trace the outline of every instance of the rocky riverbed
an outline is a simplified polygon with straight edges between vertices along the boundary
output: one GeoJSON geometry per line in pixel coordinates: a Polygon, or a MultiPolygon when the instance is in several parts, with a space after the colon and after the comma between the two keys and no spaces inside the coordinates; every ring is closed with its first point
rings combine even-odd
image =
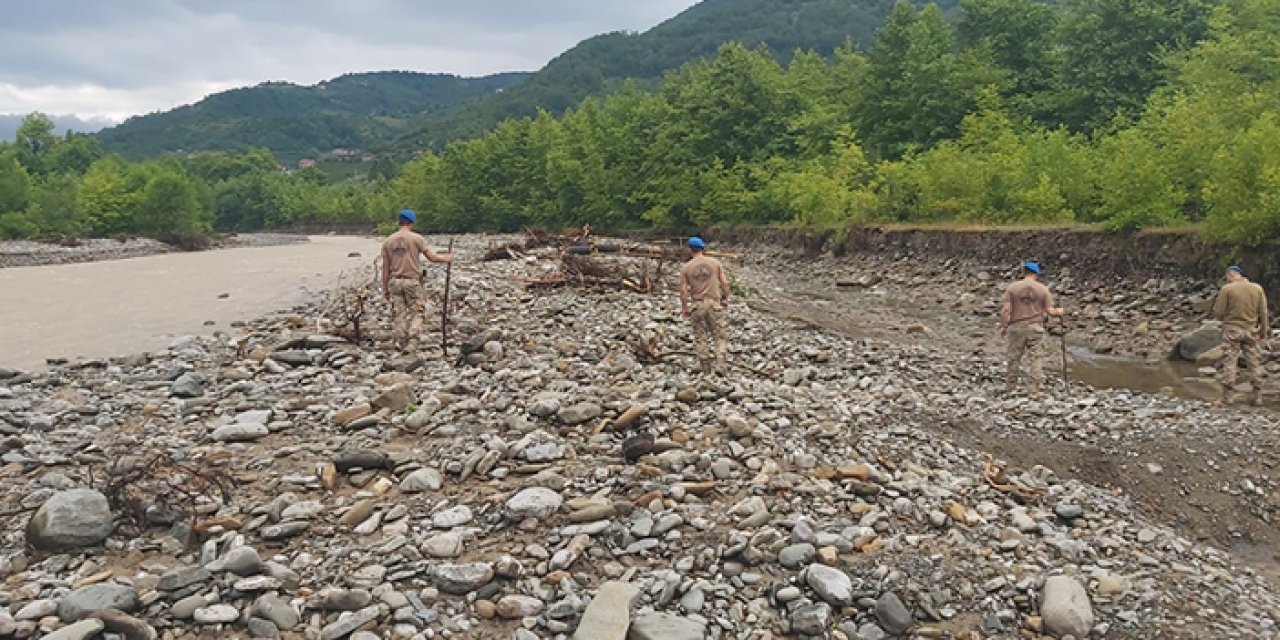
{"type": "Polygon", "coordinates": [[[486,240],[469,239],[454,274],[456,337],[472,349],[456,366],[436,349],[408,356],[315,332],[336,316],[332,299],[250,322],[232,336],[178,339],[167,350],[29,373],[0,369],[0,508],[4,509],[0,633],[21,637],[551,638],[665,640],[712,638],[1275,638],[1279,610],[1269,558],[1244,551],[1272,544],[1276,420],[1264,409],[1219,409],[1172,397],[1062,385],[1040,403],[1007,393],[980,306],[930,304],[930,294],[950,300],[964,293],[957,282],[914,281],[858,259],[806,264],[758,247],[732,268],[742,296],[730,308],[733,372],[720,380],[694,376],[675,295],[593,290],[528,291],[521,283],[556,269],[553,258],[475,264],[486,240]],[[836,290],[836,278],[881,278],[856,297],[836,290]],[[652,364],[631,345],[651,340],[662,359],[652,364]]]}
{"type": "MultiPolygon", "coordinates": [[[[67,264],[133,258],[168,253],[176,250],[171,246],[150,238],[94,238],[77,240],[65,244],[30,241],[0,241],[0,268],[67,264]]],[[[287,234],[258,233],[226,236],[215,240],[211,248],[236,248],[273,246],[305,242],[306,236],[287,234]]]]}

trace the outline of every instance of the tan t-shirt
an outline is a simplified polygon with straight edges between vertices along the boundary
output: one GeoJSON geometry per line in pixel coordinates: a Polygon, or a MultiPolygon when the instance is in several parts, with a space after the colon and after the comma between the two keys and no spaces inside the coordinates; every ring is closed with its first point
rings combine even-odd
{"type": "Polygon", "coordinates": [[[1026,323],[1037,324],[1043,322],[1053,305],[1052,295],[1047,287],[1038,281],[1023,279],[1013,283],[1007,288],[1002,305],[1002,309],[1008,309],[1008,326],[1026,323]]]}
{"type": "Polygon", "coordinates": [[[729,283],[726,273],[720,261],[702,254],[690,260],[683,267],[680,274],[681,284],[693,302],[697,302],[705,300],[722,301],[728,298],[729,290],[729,283]]]}
{"type": "Polygon", "coordinates": [[[421,265],[420,258],[428,248],[424,238],[420,235],[411,231],[404,230],[395,232],[384,241],[382,247],[382,258],[388,266],[390,279],[403,278],[421,280],[421,265]]]}
{"type": "Polygon", "coordinates": [[[1267,302],[1265,293],[1261,286],[1248,280],[1240,280],[1223,286],[1215,302],[1214,309],[1215,317],[1223,322],[1224,326],[1251,332],[1269,327],[1267,302]]]}

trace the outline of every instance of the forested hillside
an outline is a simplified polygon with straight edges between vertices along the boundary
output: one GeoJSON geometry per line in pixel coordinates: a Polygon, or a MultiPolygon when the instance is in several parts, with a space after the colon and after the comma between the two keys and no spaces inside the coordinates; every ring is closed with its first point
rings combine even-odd
{"type": "MultiPolygon", "coordinates": [[[[566,51],[517,87],[427,118],[420,131],[398,142],[401,148],[432,148],[452,140],[480,135],[507,118],[533,116],[541,108],[557,115],[590,96],[598,96],[629,79],[644,88],[656,87],[664,74],[694,60],[712,56],[725,42],[737,42],[751,49],[763,44],[784,64],[796,50],[811,50],[827,56],[848,42],[860,47],[869,43],[894,6],[894,0],[706,0],[675,17],[641,34],[616,32],[593,37],[566,51]]],[[[957,0],[943,0],[937,4],[945,12],[954,12],[957,0]]]]}
{"type": "Polygon", "coordinates": [[[804,52],[782,64],[770,51],[733,44],[667,75],[653,91],[627,85],[602,98],[589,98],[560,117],[548,113],[504,121],[486,135],[455,142],[397,168],[383,163],[358,179],[329,184],[316,170],[281,174],[269,152],[206,154],[131,165],[100,154],[90,137],[57,138],[34,116],[14,143],[0,148],[0,236],[143,232],[162,235],[177,229],[252,229],[303,224],[386,222],[401,206],[413,207],[427,231],[591,224],[600,230],[652,227],[683,231],[724,224],[789,224],[816,227],[885,222],[1012,224],[1089,224],[1117,230],[1194,225],[1214,239],[1258,246],[1280,237],[1280,0],[1067,0],[1051,5],[1028,0],[962,0],[958,15],[948,17],[939,7],[897,4],[868,51],[842,50],[829,57],[804,52]]]}
{"type": "MultiPolygon", "coordinates": [[[[168,152],[268,148],[287,164],[336,148],[397,152],[402,159],[423,148],[439,149],[449,141],[482,135],[507,118],[533,116],[541,108],[557,114],[591,96],[598,96],[630,79],[647,88],[657,88],[663,74],[693,60],[711,56],[722,43],[736,41],[752,48],[765,44],[784,64],[798,48],[828,55],[847,42],[867,44],[893,7],[893,0],[707,0],[643,33],[608,33],[591,38],[566,51],[535,74],[512,73],[474,79],[403,72],[352,74],[311,87],[282,83],[271,83],[219,93],[188,107],[133,118],[100,134],[104,149],[137,160],[168,152]]],[[[944,11],[954,11],[956,0],[942,0],[944,11]]]]}
{"type": "Polygon", "coordinates": [[[382,72],[345,75],[313,86],[302,86],[286,83],[269,83],[217,93],[196,103],[165,112],[136,117],[97,134],[105,149],[135,160],[175,151],[239,150],[266,147],[284,161],[295,162],[300,157],[317,155],[336,148],[365,149],[382,145],[412,129],[421,117],[510,87],[525,79],[528,74],[512,73],[476,78],[406,72],[382,72]]]}

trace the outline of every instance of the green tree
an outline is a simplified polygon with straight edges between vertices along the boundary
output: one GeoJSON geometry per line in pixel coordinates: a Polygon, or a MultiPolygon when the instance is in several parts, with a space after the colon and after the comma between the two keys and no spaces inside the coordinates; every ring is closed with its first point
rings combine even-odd
{"type": "Polygon", "coordinates": [[[394,178],[397,172],[397,168],[394,162],[390,156],[384,154],[379,156],[371,163],[368,175],[369,180],[373,181],[382,180],[390,180],[394,178]]]}
{"type": "Polygon", "coordinates": [[[1054,72],[1058,65],[1054,49],[1053,34],[1059,16],[1054,6],[1035,0],[961,0],[960,5],[962,11],[956,27],[957,41],[961,48],[985,51],[995,66],[1010,73],[1009,83],[1003,98],[1014,114],[1052,120],[1045,103],[1048,92],[1053,88],[1054,72]]]}
{"type": "Polygon", "coordinates": [[[1221,148],[1210,165],[1203,196],[1208,213],[1204,229],[1212,238],[1256,246],[1280,238],[1280,128],[1275,114],[1267,113],[1246,130],[1240,133],[1232,143],[1221,148]]]}
{"type": "Polygon", "coordinates": [[[964,115],[972,110],[983,87],[1002,82],[1002,76],[978,53],[957,54],[953,49],[951,32],[936,4],[917,12],[906,0],[899,0],[886,24],[877,34],[877,40],[870,54],[866,96],[856,115],[857,126],[869,148],[879,157],[896,158],[914,149],[925,148],[958,135],[960,122],[964,115]]]}
{"type": "Polygon", "coordinates": [[[18,155],[17,159],[30,175],[41,176],[47,172],[47,158],[57,142],[57,138],[53,133],[55,126],[53,121],[47,116],[38,112],[34,112],[23,119],[16,132],[14,144],[18,155]]]}
{"type": "Polygon", "coordinates": [[[37,228],[41,236],[49,237],[82,235],[86,230],[83,218],[76,206],[76,196],[78,185],[78,178],[71,174],[60,173],[47,176],[34,187],[28,209],[28,217],[37,228]]]}
{"type": "Polygon", "coordinates": [[[1155,144],[1137,129],[1127,129],[1103,141],[1098,150],[1100,157],[1100,202],[1097,214],[1107,228],[1117,230],[1133,230],[1181,223],[1185,222],[1183,207],[1188,195],[1170,177],[1166,167],[1160,162],[1155,144]]]}
{"type": "Polygon", "coordinates": [[[1061,122],[1076,130],[1091,130],[1111,124],[1117,115],[1135,120],[1149,96],[1161,81],[1161,59],[1170,52],[1187,49],[1205,38],[1212,0],[1063,0],[1063,15],[1057,34],[1058,45],[1062,52],[1059,80],[1058,111],[1061,122]]]}
{"type": "Polygon", "coordinates": [[[141,195],[136,221],[138,231],[156,238],[170,240],[190,238],[207,232],[209,227],[205,213],[201,205],[197,188],[187,176],[172,170],[161,169],[147,183],[141,195]]]}
{"type": "Polygon", "coordinates": [[[77,209],[84,214],[86,222],[93,233],[100,236],[131,232],[135,229],[135,218],[146,182],[144,172],[139,168],[127,164],[115,156],[108,156],[94,163],[80,182],[76,194],[77,209]]]}
{"type": "Polygon", "coordinates": [[[11,154],[0,155],[0,213],[20,213],[26,209],[30,198],[31,180],[22,164],[11,154]]]}
{"type": "Polygon", "coordinates": [[[45,168],[48,174],[64,174],[76,176],[82,176],[94,162],[101,158],[103,154],[98,139],[89,135],[68,131],[64,137],[53,145],[46,158],[45,168]]]}

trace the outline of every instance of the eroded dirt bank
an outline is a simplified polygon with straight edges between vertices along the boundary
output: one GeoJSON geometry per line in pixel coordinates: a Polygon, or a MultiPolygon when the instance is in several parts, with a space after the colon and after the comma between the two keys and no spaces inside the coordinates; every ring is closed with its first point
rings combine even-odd
{"type": "MultiPolygon", "coordinates": [[[[455,272],[455,337],[476,347],[457,367],[436,348],[406,356],[313,333],[322,308],[309,305],[250,322],[230,340],[189,339],[154,353],[0,379],[4,506],[0,631],[28,638],[66,625],[106,596],[127,613],[112,618],[174,639],[237,636],[342,637],[624,638],[612,629],[631,627],[630,638],[965,638],[1276,638],[1280,603],[1263,549],[1272,544],[1276,421],[1268,410],[1210,409],[1200,400],[1060,383],[1039,403],[1005,393],[988,300],[1004,282],[998,267],[859,254],[806,260],[802,251],[774,245],[731,246],[745,257],[729,263],[742,293],[729,308],[733,375],[715,380],[692,375],[669,267],[655,296],[620,288],[526,288],[562,268],[555,251],[534,251],[520,259],[478,264],[489,239],[463,240],[455,272]],[[236,486],[197,497],[195,525],[135,491],[134,521],[70,488],[109,489],[110,471],[130,473],[159,458],[230,477],[236,486]],[[79,532],[48,516],[28,528],[27,515],[54,499],[83,507],[79,532]]],[[[1099,319],[1148,312],[1080,280],[1078,297],[1097,297],[1099,319]]],[[[188,472],[161,466],[163,484],[188,472]]],[[[1114,339],[1125,322],[1098,323],[1114,339]]],[[[1207,287],[1171,276],[1169,287],[1207,287]]],[[[374,295],[368,317],[386,320],[374,295]]]]}

